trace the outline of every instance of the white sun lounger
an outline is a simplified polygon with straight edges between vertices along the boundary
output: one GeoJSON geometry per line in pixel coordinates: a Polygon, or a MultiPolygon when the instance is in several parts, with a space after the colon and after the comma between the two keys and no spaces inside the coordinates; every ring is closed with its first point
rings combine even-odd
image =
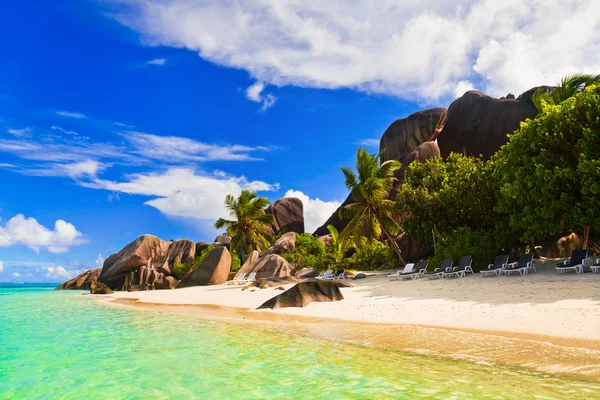
{"type": "Polygon", "coordinates": [[[507,267],[502,270],[502,274],[507,275],[517,274],[518,273],[522,275],[528,274],[530,270],[536,271],[535,265],[533,262],[533,253],[527,253],[529,254],[524,254],[519,257],[518,261],[508,264],[507,267]]]}
{"type": "Polygon", "coordinates": [[[489,264],[488,268],[480,271],[483,277],[491,275],[501,276],[502,272],[506,267],[508,263],[509,257],[508,255],[499,255],[496,256],[493,264],[489,264]]]}
{"type": "Polygon", "coordinates": [[[333,271],[331,270],[326,270],[325,272],[316,277],[316,279],[323,280],[329,279],[329,278],[333,273],[333,271]]]}
{"type": "Polygon", "coordinates": [[[576,250],[572,252],[571,260],[565,260],[563,264],[558,266],[555,268],[557,272],[562,273],[573,270],[577,273],[583,273],[584,266],[588,266],[589,261],[587,259],[588,254],[588,250],[576,250]]]}
{"type": "Polygon", "coordinates": [[[392,280],[396,280],[403,274],[413,273],[414,263],[409,263],[405,265],[405,266],[402,270],[398,269],[395,273],[388,275],[387,276],[390,281],[392,280]]]}
{"type": "Polygon", "coordinates": [[[246,275],[246,273],[240,273],[237,278],[226,282],[226,284],[231,285],[236,285],[240,283],[241,282],[243,282],[246,275]]]}

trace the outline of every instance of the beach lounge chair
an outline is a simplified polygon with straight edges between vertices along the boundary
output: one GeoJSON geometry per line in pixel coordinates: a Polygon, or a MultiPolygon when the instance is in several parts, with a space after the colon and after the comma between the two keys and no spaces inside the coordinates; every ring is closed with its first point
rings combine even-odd
{"type": "Polygon", "coordinates": [[[425,275],[427,269],[428,263],[429,262],[425,260],[423,261],[419,261],[416,265],[411,273],[402,274],[399,276],[403,279],[417,279],[425,275]]]}
{"type": "Polygon", "coordinates": [[[390,281],[393,280],[397,280],[401,275],[406,274],[413,273],[414,264],[412,263],[407,263],[403,269],[398,269],[395,273],[387,275],[387,276],[390,281]]]}
{"type": "Polygon", "coordinates": [[[590,265],[590,268],[593,274],[594,273],[600,272],[600,258],[599,258],[597,259],[596,259],[595,263],[592,264],[594,265],[590,265]]]}
{"type": "Polygon", "coordinates": [[[246,273],[240,273],[238,276],[238,278],[227,281],[226,284],[231,285],[236,285],[240,283],[241,280],[243,282],[246,275],[246,273]]]}
{"type": "Polygon", "coordinates": [[[535,266],[533,262],[533,253],[526,253],[528,254],[523,254],[519,257],[518,261],[509,264],[500,272],[505,275],[510,275],[518,273],[522,275],[528,274],[530,269],[536,271],[535,266]]]}
{"type": "Polygon", "coordinates": [[[248,277],[243,280],[239,281],[243,284],[246,283],[254,282],[256,281],[256,277],[257,273],[255,272],[251,272],[248,276],[248,277]]]}
{"type": "Polygon", "coordinates": [[[318,280],[324,279],[328,279],[333,273],[333,271],[331,270],[326,270],[325,272],[316,277],[316,279],[320,279],[318,280]]]}
{"type": "Polygon", "coordinates": [[[481,270],[480,272],[484,277],[490,275],[495,275],[500,276],[502,271],[506,267],[508,263],[509,257],[508,255],[499,255],[494,258],[494,263],[489,265],[487,269],[481,270]]]}
{"type": "Polygon", "coordinates": [[[563,273],[568,271],[573,270],[577,273],[583,273],[584,264],[587,264],[588,250],[573,250],[570,260],[566,260],[562,263],[564,264],[560,264],[555,268],[559,273],[563,273]]]}
{"type": "Polygon", "coordinates": [[[332,280],[336,280],[345,279],[345,270],[341,269],[336,271],[335,274],[331,274],[328,278],[325,279],[332,280]]]}
{"type": "Polygon", "coordinates": [[[427,276],[429,280],[430,279],[442,278],[444,273],[452,269],[453,260],[451,259],[444,259],[441,263],[439,268],[437,268],[432,272],[425,272],[424,276],[427,276]]]}
{"type": "Polygon", "coordinates": [[[472,256],[463,256],[459,261],[459,265],[451,270],[443,273],[443,278],[461,277],[465,277],[466,273],[469,272],[473,275],[473,270],[471,266],[472,262],[472,256]]]}

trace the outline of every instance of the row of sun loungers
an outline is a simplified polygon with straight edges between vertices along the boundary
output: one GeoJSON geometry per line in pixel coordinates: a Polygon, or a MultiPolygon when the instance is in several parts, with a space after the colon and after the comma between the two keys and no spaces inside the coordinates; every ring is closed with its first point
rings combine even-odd
{"type": "MultiPolygon", "coordinates": [[[[412,263],[407,264],[404,268],[393,273],[387,276],[389,280],[408,279],[417,279],[426,276],[430,279],[465,277],[467,273],[473,273],[471,256],[464,256],[459,261],[458,266],[453,267],[453,259],[444,259],[439,268],[429,272],[427,270],[428,261],[421,261],[416,264],[412,263]]],[[[516,274],[525,275],[532,271],[536,271],[532,253],[528,253],[520,256],[516,262],[509,263],[509,255],[500,255],[496,256],[493,263],[489,264],[488,268],[480,271],[483,277],[490,276],[511,275],[516,274]]],[[[588,267],[593,273],[600,273],[600,258],[593,260],[588,258],[589,255],[588,250],[577,250],[573,251],[571,259],[565,261],[557,266],[556,269],[560,274],[569,271],[574,271],[578,273],[583,273],[585,267],[588,267]]]]}
{"type": "MultiPolygon", "coordinates": [[[[467,273],[473,273],[471,256],[464,256],[459,261],[458,266],[453,267],[453,260],[448,258],[443,260],[440,267],[431,272],[427,272],[428,261],[422,261],[406,264],[406,266],[387,276],[389,280],[397,280],[418,279],[426,276],[430,279],[465,277],[467,273]]],[[[493,263],[489,264],[488,268],[480,271],[483,276],[494,276],[518,274],[523,275],[527,274],[531,271],[536,271],[532,252],[520,256],[516,262],[508,263],[509,255],[500,255],[496,256],[493,263]]],[[[600,273],[600,258],[593,260],[589,258],[588,250],[574,250],[571,258],[556,266],[556,270],[560,273],[571,271],[578,273],[583,273],[586,266],[594,273],[600,273]]],[[[345,279],[345,270],[337,270],[334,274],[333,270],[327,270],[315,278],[319,280],[336,280],[345,279]]],[[[247,284],[256,280],[256,272],[251,272],[247,277],[245,273],[240,273],[237,279],[227,281],[227,284],[234,285],[247,284]]]]}
{"type": "Polygon", "coordinates": [[[256,272],[251,272],[247,277],[245,273],[240,273],[237,278],[226,282],[226,284],[233,285],[241,285],[250,283],[255,281],[256,279],[256,272]]]}
{"type": "Polygon", "coordinates": [[[321,280],[336,280],[345,279],[345,270],[337,270],[334,274],[333,270],[328,270],[316,277],[316,279],[321,280]]]}

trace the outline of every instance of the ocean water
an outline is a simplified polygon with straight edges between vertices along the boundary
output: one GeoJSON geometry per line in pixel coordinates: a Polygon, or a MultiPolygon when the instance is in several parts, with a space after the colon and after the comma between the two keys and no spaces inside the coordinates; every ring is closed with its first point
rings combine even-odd
{"type": "Polygon", "coordinates": [[[80,292],[54,291],[48,287],[9,287],[0,285],[0,399],[195,399],[252,398],[361,399],[371,398],[442,399],[600,399],[600,384],[501,366],[484,365],[472,362],[369,348],[264,331],[243,325],[205,320],[152,311],[117,308],[98,304],[80,292]]]}

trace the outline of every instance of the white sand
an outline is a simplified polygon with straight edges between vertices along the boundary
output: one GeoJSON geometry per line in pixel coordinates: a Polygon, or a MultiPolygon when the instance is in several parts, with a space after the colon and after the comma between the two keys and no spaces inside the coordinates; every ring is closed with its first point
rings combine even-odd
{"type": "MultiPolygon", "coordinates": [[[[528,275],[482,277],[478,274],[461,279],[388,281],[384,273],[370,274],[366,279],[351,281],[356,287],[342,289],[345,300],[332,303],[312,303],[306,307],[261,311],[255,313],[273,313],[376,323],[405,324],[538,335],[589,340],[600,340],[600,274],[557,274],[551,266],[543,267],[528,275]]],[[[145,303],[214,305],[254,310],[265,301],[283,291],[273,289],[257,289],[242,291],[240,286],[219,285],[207,287],[194,287],[169,291],[117,292],[111,297],[135,299],[145,303]]]]}

